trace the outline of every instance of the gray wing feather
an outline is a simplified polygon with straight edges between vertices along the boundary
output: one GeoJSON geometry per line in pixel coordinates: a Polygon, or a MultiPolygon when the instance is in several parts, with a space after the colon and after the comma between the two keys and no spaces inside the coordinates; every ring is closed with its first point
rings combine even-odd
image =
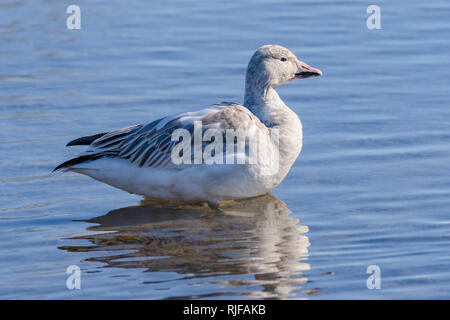
{"type": "Polygon", "coordinates": [[[193,136],[194,125],[194,121],[201,121],[202,125],[203,131],[210,128],[218,129],[225,135],[225,129],[235,129],[236,126],[247,126],[256,125],[261,128],[265,126],[249,110],[238,104],[222,104],[214,105],[210,108],[195,112],[186,112],[175,116],[159,119],[144,125],[137,125],[107,133],[94,141],[83,155],[88,155],[116,157],[126,159],[132,163],[140,167],[148,167],[166,169],[182,169],[171,162],[171,153],[173,148],[179,141],[172,141],[171,137],[174,130],[183,128],[189,131],[193,136]]]}

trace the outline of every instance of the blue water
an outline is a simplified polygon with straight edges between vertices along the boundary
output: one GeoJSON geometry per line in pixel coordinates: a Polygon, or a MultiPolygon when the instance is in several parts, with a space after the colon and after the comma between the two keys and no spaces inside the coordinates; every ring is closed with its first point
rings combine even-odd
{"type": "Polygon", "coordinates": [[[164,299],[168,298],[393,299],[450,299],[450,59],[450,3],[446,1],[376,1],[381,9],[381,30],[370,30],[366,27],[367,1],[197,1],[23,1],[3,0],[0,9],[0,298],[65,299],[125,298],[164,299]],[[139,198],[77,174],[50,174],[56,165],[84,149],[63,147],[74,138],[145,122],[166,115],[222,101],[242,102],[245,67],[256,48],[271,42],[289,47],[300,59],[325,72],[321,78],[299,80],[279,88],[280,97],[303,119],[304,149],[287,177],[269,196],[243,201],[219,212],[204,207],[147,203],[139,198]],[[81,30],[66,29],[67,5],[79,4],[82,16],[81,30]],[[81,290],[66,289],[66,268],[72,264],[81,268],[81,290]],[[381,272],[381,289],[368,290],[366,283],[369,265],[377,265],[381,272]]]}

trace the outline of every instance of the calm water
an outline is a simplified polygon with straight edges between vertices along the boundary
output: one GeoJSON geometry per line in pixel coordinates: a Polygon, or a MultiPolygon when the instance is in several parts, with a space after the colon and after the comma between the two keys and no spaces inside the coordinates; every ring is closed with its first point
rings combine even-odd
{"type": "Polygon", "coordinates": [[[1,1],[0,6],[0,298],[66,299],[89,298],[289,298],[325,299],[346,298],[450,298],[450,57],[450,3],[446,1],[376,1],[381,8],[382,30],[366,29],[366,1],[289,1],[236,1],[199,3],[143,1],[1,1]],[[242,102],[245,67],[255,49],[268,42],[288,46],[300,59],[323,70],[324,77],[297,81],[279,88],[280,97],[301,116],[304,129],[304,149],[285,181],[266,197],[242,201],[223,209],[149,202],[77,174],[50,174],[56,165],[84,149],[63,147],[71,139],[147,121],[166,115],[225,100],[242,102]],[[79,3],[82,13],[82,30],[66,30],[66,6],[79,3]],[[66,290],[67,266],[78,265],[82,273],[82,290],[66,290]],[[368,265],[378,265],[381,270],[381,290],[368,290],[366,284],[368,265]]]}

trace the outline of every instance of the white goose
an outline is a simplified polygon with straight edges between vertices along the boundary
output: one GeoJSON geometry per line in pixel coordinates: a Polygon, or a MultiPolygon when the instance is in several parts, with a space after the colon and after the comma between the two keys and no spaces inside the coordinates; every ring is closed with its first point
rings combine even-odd
{"type": "Polygon", "coordinates": [[[132,193],[139,194],[153,199],[215,202],[225,200],[251,197],[266,194],[283,180],[301,151],[302,145],[302,126],[299,118],[280,98],[274,88],[295,79],[320,76],[322,72],[298,60],[289,49],[276,45],[264,45],[255,52],[248,65],[246,77],[244,105],[233,103],[221,103],[199,111],[183,113],[115,131],[84,137],[71,141],[67,145],[89,145],[88,149],[79,156],[61,164],[55,170],[68,170],[87,175],[97,180],[132,193]],[[245,143],[245,149],[233,148],[239,142],[234,137],[227,142],[234,144],[231,150],[221,145],[225,158],[242,156],[248,161],[232,164],[226,161],[211,163],[200,157],[200,162],[194,159],[195,151],[190,155],[177,149],[177,155],[186,156],[184,160],[195,160],[176,164],[173,157],[175,149],[179,147],[178,140],[172,137],[177,129],[184,129],[195,138],[197,125],[201,123],[200,144],[204,151],[215,142],[226,141],[229,130],[248,137],[249,141],[254,137],[259,137],[258,151],[272,156],[276,153],[276,170],[265,172],[269,160],[259,157],[257,161],[249,162],[249,143],[245,143]],[[220,134],[220,139],[205,139],[202,135],[209,129],[213,129],[220,134]]]}

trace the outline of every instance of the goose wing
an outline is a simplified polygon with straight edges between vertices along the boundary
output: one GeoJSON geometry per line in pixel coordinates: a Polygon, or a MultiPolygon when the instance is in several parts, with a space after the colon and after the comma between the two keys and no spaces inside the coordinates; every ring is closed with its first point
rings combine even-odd
{"type": "MultiPolygon", "coordinates": [[[[222,134],[222,142],[226,143],[226,130],[231,129],[243,132],[247,135],[253,135],[259,130],[268,130],[257,117],[242,105],[230,103],[215,104],[209,108],[194,112],[187,112],[153,121],[147,124],[140,124],[103,134],[92,142],[87,150],[78,157],[65,162],[58,166],[55,170],[66,168],[82,162],[93,160],[103,157],[115,157],[125,159],[131,163],[140,167],[147,167],[165,169],[180,169],[184,167],[174,164],[171,158],[172,150],[179,141],[172,141],[172,133],[178,129],[185,129],[193,138],[194,134],[195,122],[199,121],[202,126],[202,134],[208,129],[215,129],[215,134],[222,134]]],[[[202,141],[203,149],[212,141],[202,141]]],[[[190,152],[194,163],[194,153],[190,152]]]]}

